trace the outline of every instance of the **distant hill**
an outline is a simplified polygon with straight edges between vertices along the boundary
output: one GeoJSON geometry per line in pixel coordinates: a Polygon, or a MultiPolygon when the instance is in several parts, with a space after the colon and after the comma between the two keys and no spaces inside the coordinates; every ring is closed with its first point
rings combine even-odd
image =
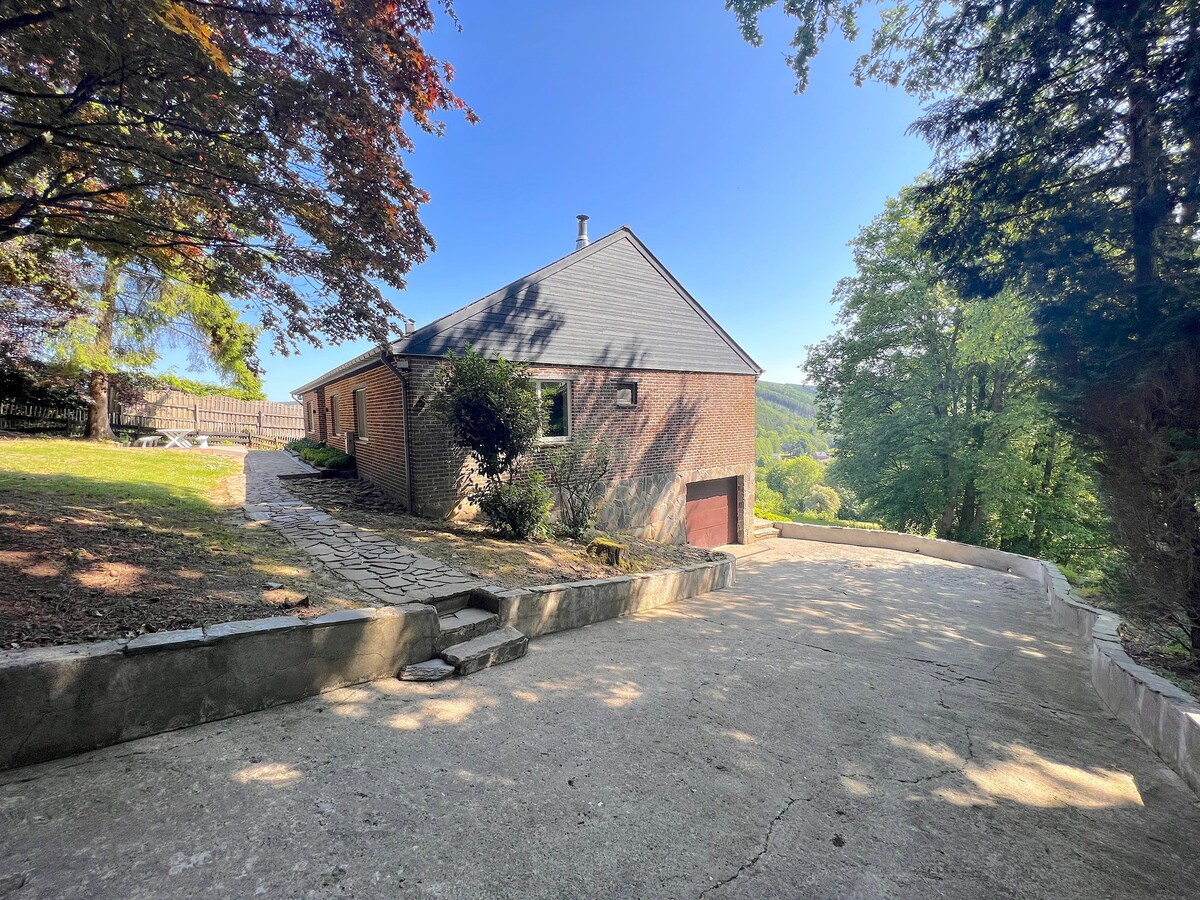
{"type": "Polygon", "coordinates": [[[761,381],[756,386],[756,453],[758,465],[762,466],[782,457],[816,453],[829,450],[828,436],[816,427],[815,389],[809,386],[761,381]]]}

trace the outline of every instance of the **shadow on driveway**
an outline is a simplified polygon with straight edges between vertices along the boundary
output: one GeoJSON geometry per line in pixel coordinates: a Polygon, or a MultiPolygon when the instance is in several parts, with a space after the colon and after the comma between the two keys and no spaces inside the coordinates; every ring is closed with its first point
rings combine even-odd
{"type": "Polygon", "coordinates": [[[285,707],[0,775],[0,875],[25,878],[17,897],[309,896],[396,897],[1010,897],[1193,897],[1200,870],[1194,846],[1200,819],[1195,796],[1122,725],[1102,711],[1090,685],[1086,655],[1051,624],[1035,585],[1012,576],[894,552],[777,540],[740,563],[738,587],[637,616],[545,638],[518,663],[430,686],[385,680],[285,707]]]}

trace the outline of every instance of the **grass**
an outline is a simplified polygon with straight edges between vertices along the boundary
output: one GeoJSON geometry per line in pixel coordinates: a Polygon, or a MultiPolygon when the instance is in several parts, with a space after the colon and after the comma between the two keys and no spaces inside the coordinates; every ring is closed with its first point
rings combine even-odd
{"type": "Polygon", "coordinates": [[[112,638],[283,613],[306,615],[363,603],[358,595],[312,567],[310,559],[268,529],[247,527],[240,514],[242,459],[193,451],[131,449],[67,439],[19,439],[0,441],[0,647],[17,647],[112,638]],[[284,583],[283,589],[265,591],[261,585],[268,580],[284,583]]]}
{"type": "Polygon", "coordinates": [[[213,492],[220,482],[242,469],[238,460],[226,457],[148,450],[136,450],[67,439],[20,439],[0,442],[0,487],[6,491],[36,484],[38,490],[51,490],[65,497],[102,497],[119,498],[134,503],[161,502],[164,491],[180,506],[194,512],[211,508],[213,492]]]}

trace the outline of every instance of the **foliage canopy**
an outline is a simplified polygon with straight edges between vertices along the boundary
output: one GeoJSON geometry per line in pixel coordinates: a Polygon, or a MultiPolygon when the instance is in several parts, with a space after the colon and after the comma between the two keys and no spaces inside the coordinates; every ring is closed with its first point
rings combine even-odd
{"type": "Polygon", "coordinates": [[[926,225],[908,190],[862,231],[853,244],[857,273],[838,284],[839,331],[811,350],[807,367],[817,382],[823,418],[839,433],[839,452],[830,476],[851,489],[886,527],[1065,559],[1104,543],[1104,527],[1088,462],[1056,423],[1043,395],[1045,383],[1034,366],[1035,344],[1028,304],[1012,291],[968,303],[949,284],[934,259],[920,245],[926,225]]]}
{"type": "MultiPolygon", "coordinates": [[[[955,268],[954,280],[964,295],[993,298],[1015,290],[1028,299],[1058,418],[1095,451],[1118,535],[1130,561],[1130,579],[1146,617],[1172,626],[1200,657],[1200,402],[1200,43],[1200,8],[1193,2],[1066,0],[1001,4],[980,0],[879,3],[883,18],[855,75],[897,83],[933,101],[914,126],[938,152],[934,178],[921,189],[921,204],[931,212],[922,245],[955,268]]],[[[803,88],[812,57],[833,24],[853,35],[859,0],[784,2],[784,12],[799,19],[789,59],[803,88]]],[[[761,44],[758,17],[777,0],[729,0],[748,39],[761,44]]]]}
{"type": "Polygon", "coordinates": [[[29,0],[0,20],[0,247],[21,239],[52,274],[56,256],[79,248],[104,256],[125,256],[145,268],[172,272],[206,291],[251,302],[281,351],[322,334],[387,340],[395,311],[372,280],[402,289],[405,275],[434,245],[418,214],[427,197],[414,183],[402,160],[413,144],[407,126],[438,134],[437,112],[456,109],[475,117],[448,88],[453,69],[426,53],[420,39],[435,23],[429,0],[185,0],[29,0]]]}

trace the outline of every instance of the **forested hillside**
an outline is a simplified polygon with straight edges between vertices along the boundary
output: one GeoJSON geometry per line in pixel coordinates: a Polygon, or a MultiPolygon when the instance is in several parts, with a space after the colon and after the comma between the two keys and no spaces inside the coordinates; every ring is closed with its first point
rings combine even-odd
{"type": "Polygon", "coordinates": [[[829,450],[828,437],[816,427],[815,389],[809,386],[759,381],[756,387],[756,449],[757,465],[762,466],[782,457],[816,453],[829,450]]]}

